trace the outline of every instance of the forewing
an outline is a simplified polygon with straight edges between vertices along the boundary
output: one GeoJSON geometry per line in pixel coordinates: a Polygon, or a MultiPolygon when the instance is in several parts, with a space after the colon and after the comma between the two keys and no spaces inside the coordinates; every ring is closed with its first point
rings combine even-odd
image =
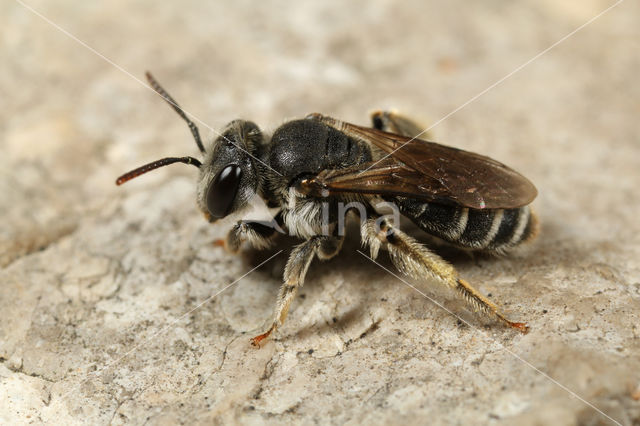
{"type": "Polygon", "coordinates": [[[523,176],[505,165],[488,157],[435,143],[384,132],[374,129],[338,121],[329,117],[320,117],[322,121],[352,137],[369,142],[389,155],[381,161],[359,166],[358,170],[330,171],[318,175],[317,184],[322,185],[325,190],[360,193],[374,193],[406,196],[449,204],[456,204],[475,209],[492,208],[516,208],[529,204],[537,196],[537,191],[533,184],[523,176]]]}
{"type": "Polygon", "coordinates": [[[353,193],[379,195],[390,195],[411,197],[448,204],[458,204],[438,182],[430,179],[389,157],[377,163],[372,162],[349,168],[323,171],[313,178],[303,181],[302,186],[303,192],[318,196],[327,196],[333,193],[353,193]]]}

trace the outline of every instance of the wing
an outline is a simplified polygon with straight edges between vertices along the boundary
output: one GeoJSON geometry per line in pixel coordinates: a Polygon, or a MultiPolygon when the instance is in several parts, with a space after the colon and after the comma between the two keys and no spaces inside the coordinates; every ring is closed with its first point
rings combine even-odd
{"type": "Polygon", "coordinates": [[[453,204],[476,209],[490,208],[495,209],[517,208],[529,204],[537,196],[537,190],[528,179],[501,163],[488,157],[435,143],[398,135],[339,121],[329,117],[314,115],[313,119],[318,119],[351,137],[365,141],[388,154],[380,161],[340,170],[327,170],[303,183],[310,192],[318,193],[339,192],[405,196],[447,204],[453,204]]]}

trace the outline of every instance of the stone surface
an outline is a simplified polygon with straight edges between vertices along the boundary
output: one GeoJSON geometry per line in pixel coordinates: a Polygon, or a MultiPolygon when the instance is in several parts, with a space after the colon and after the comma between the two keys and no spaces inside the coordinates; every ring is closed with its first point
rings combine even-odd
{"type": "Polygon", "coordinates": [[[578,424],[640,424],[640,192],[640,84],[639,2],[625,1],[455,113],[447,115],[609,6],[613,1],[453,2],[188,2],[181,6],[154,2],[36,2],[26,4],[101,54],[102,58],[17,2],[2,2],[3,29],[0,41],[0,174],[2,226],[0,232],[0,423],[235,423],[299,423],[578,424]],[[364,124],[371,109],[393,107],[437,125],[430,131],[435,140],[489,155],[518,169],[535,182],[540,194],[534,205],[542,221],[541,235],[529,251],[506,258],[472,257],[446,248],[437,250],[513,317],[528,321],[532,332],[523,336],[465,312],[459,302],[430,291],[428,283],[414,283],[472,325],[465,324],[357,253],[358,232],[350,237],[340,258],[311,267],[307,281],[278,337],[256,351],[248,342],[270,315],[291,240],[270,251],[231,256],[210,243],[225,234],[230,222],[210,227],[195,209],[194,169],[174,165],[118,188],[114,177],[136,166],[166,155],[193,155],[197,152],[186,127],[160,99],[139,83],[149,68],[187,110],[215,130],[236,117],[250,118],[270,130],[286,119],[317,111],[364,124]],[[247,276],[243,276],[281,249],[285,250],[247,276]]]}

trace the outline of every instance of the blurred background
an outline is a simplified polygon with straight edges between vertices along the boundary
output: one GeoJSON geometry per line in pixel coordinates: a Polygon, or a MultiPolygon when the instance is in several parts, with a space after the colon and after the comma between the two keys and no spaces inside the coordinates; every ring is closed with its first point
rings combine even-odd
{"type": "Polygon", "coordinates": [[[414,423],[428,415],[438,423],[510,423],[607,424],[612,418],[624,424],[639,422],[638,331],[640,288],[640,133],[639,129],[640,7],[637,1],[384,1],[100,2],[24,0],[1,3],[0,72],[0,264],[2,276],[0,358],[3,364],[0,418],[137,423],[171,419],[241,421],[395,422],[402,418],[414,423]],[[329,267],[313,265],[308,297],[298,300],[280,340],[257,352],[250,349],[242,333],[258,326],[271,312],[281,268],[249,282],[201,319],[184,326],[183,337],[160,338],[157,347],[140,350],[138,364],[117,364],[108,378],[86,383],[87,374],[126,353],[126,349],[257,264],[213,249],[206,242],[224,235],[225,228],[208,226],[195,209],[195,170],[178,166],[159,170],[118,189],[113,183],[119,174],[157,158],[198,154],[187,127],[143,81],[148,69],[210,137],[230,120],[244,117],[271,131],[284,121],[316,111],[364,125],[371,110],[394,108],[424,123],[435,141],[488,155],[513,167],[535,182],[540,194],[534,205],[542,220],[542,233],[530,254],[510,259],[451,259],[470,280],[533,326],[527,337],[492,329],[479,337],[428,302],[352,252],[329,267]],[[598,412],[504,352],[495,358],[501,343],[597,406],[611,418],[598,412]],[[168,346],[176,350],[171,361],[153,362],[168,346]],[[373,325],[378,330],[366,341],[349,344],[373,325]],[[176,361],[185,367],[169,373],[163,365],[176,361]],[[233,364],[222,368],[235,347],[233,364]],[[360,307],[347,316],[350,302],[360,307]],[[181,352],[176,341],[187,342],[181,352]]]}

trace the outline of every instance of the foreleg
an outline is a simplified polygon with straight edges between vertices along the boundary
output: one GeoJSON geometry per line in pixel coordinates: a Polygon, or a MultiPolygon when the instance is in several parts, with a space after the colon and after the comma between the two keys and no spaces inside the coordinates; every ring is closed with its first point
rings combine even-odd
{"type": "Polygon", "coordinates": [[[228,233],[225,240],[217,240],[214,244],[223,246],[230,252],[235,253],[239,251],[241,245],[245,242],[257,249],[265,249],[270,247],[273,243],[278,233],[284,233],[281,227],[282,224],[280,215],[278,215],[271,221],[238,221],[228,233]]]}

